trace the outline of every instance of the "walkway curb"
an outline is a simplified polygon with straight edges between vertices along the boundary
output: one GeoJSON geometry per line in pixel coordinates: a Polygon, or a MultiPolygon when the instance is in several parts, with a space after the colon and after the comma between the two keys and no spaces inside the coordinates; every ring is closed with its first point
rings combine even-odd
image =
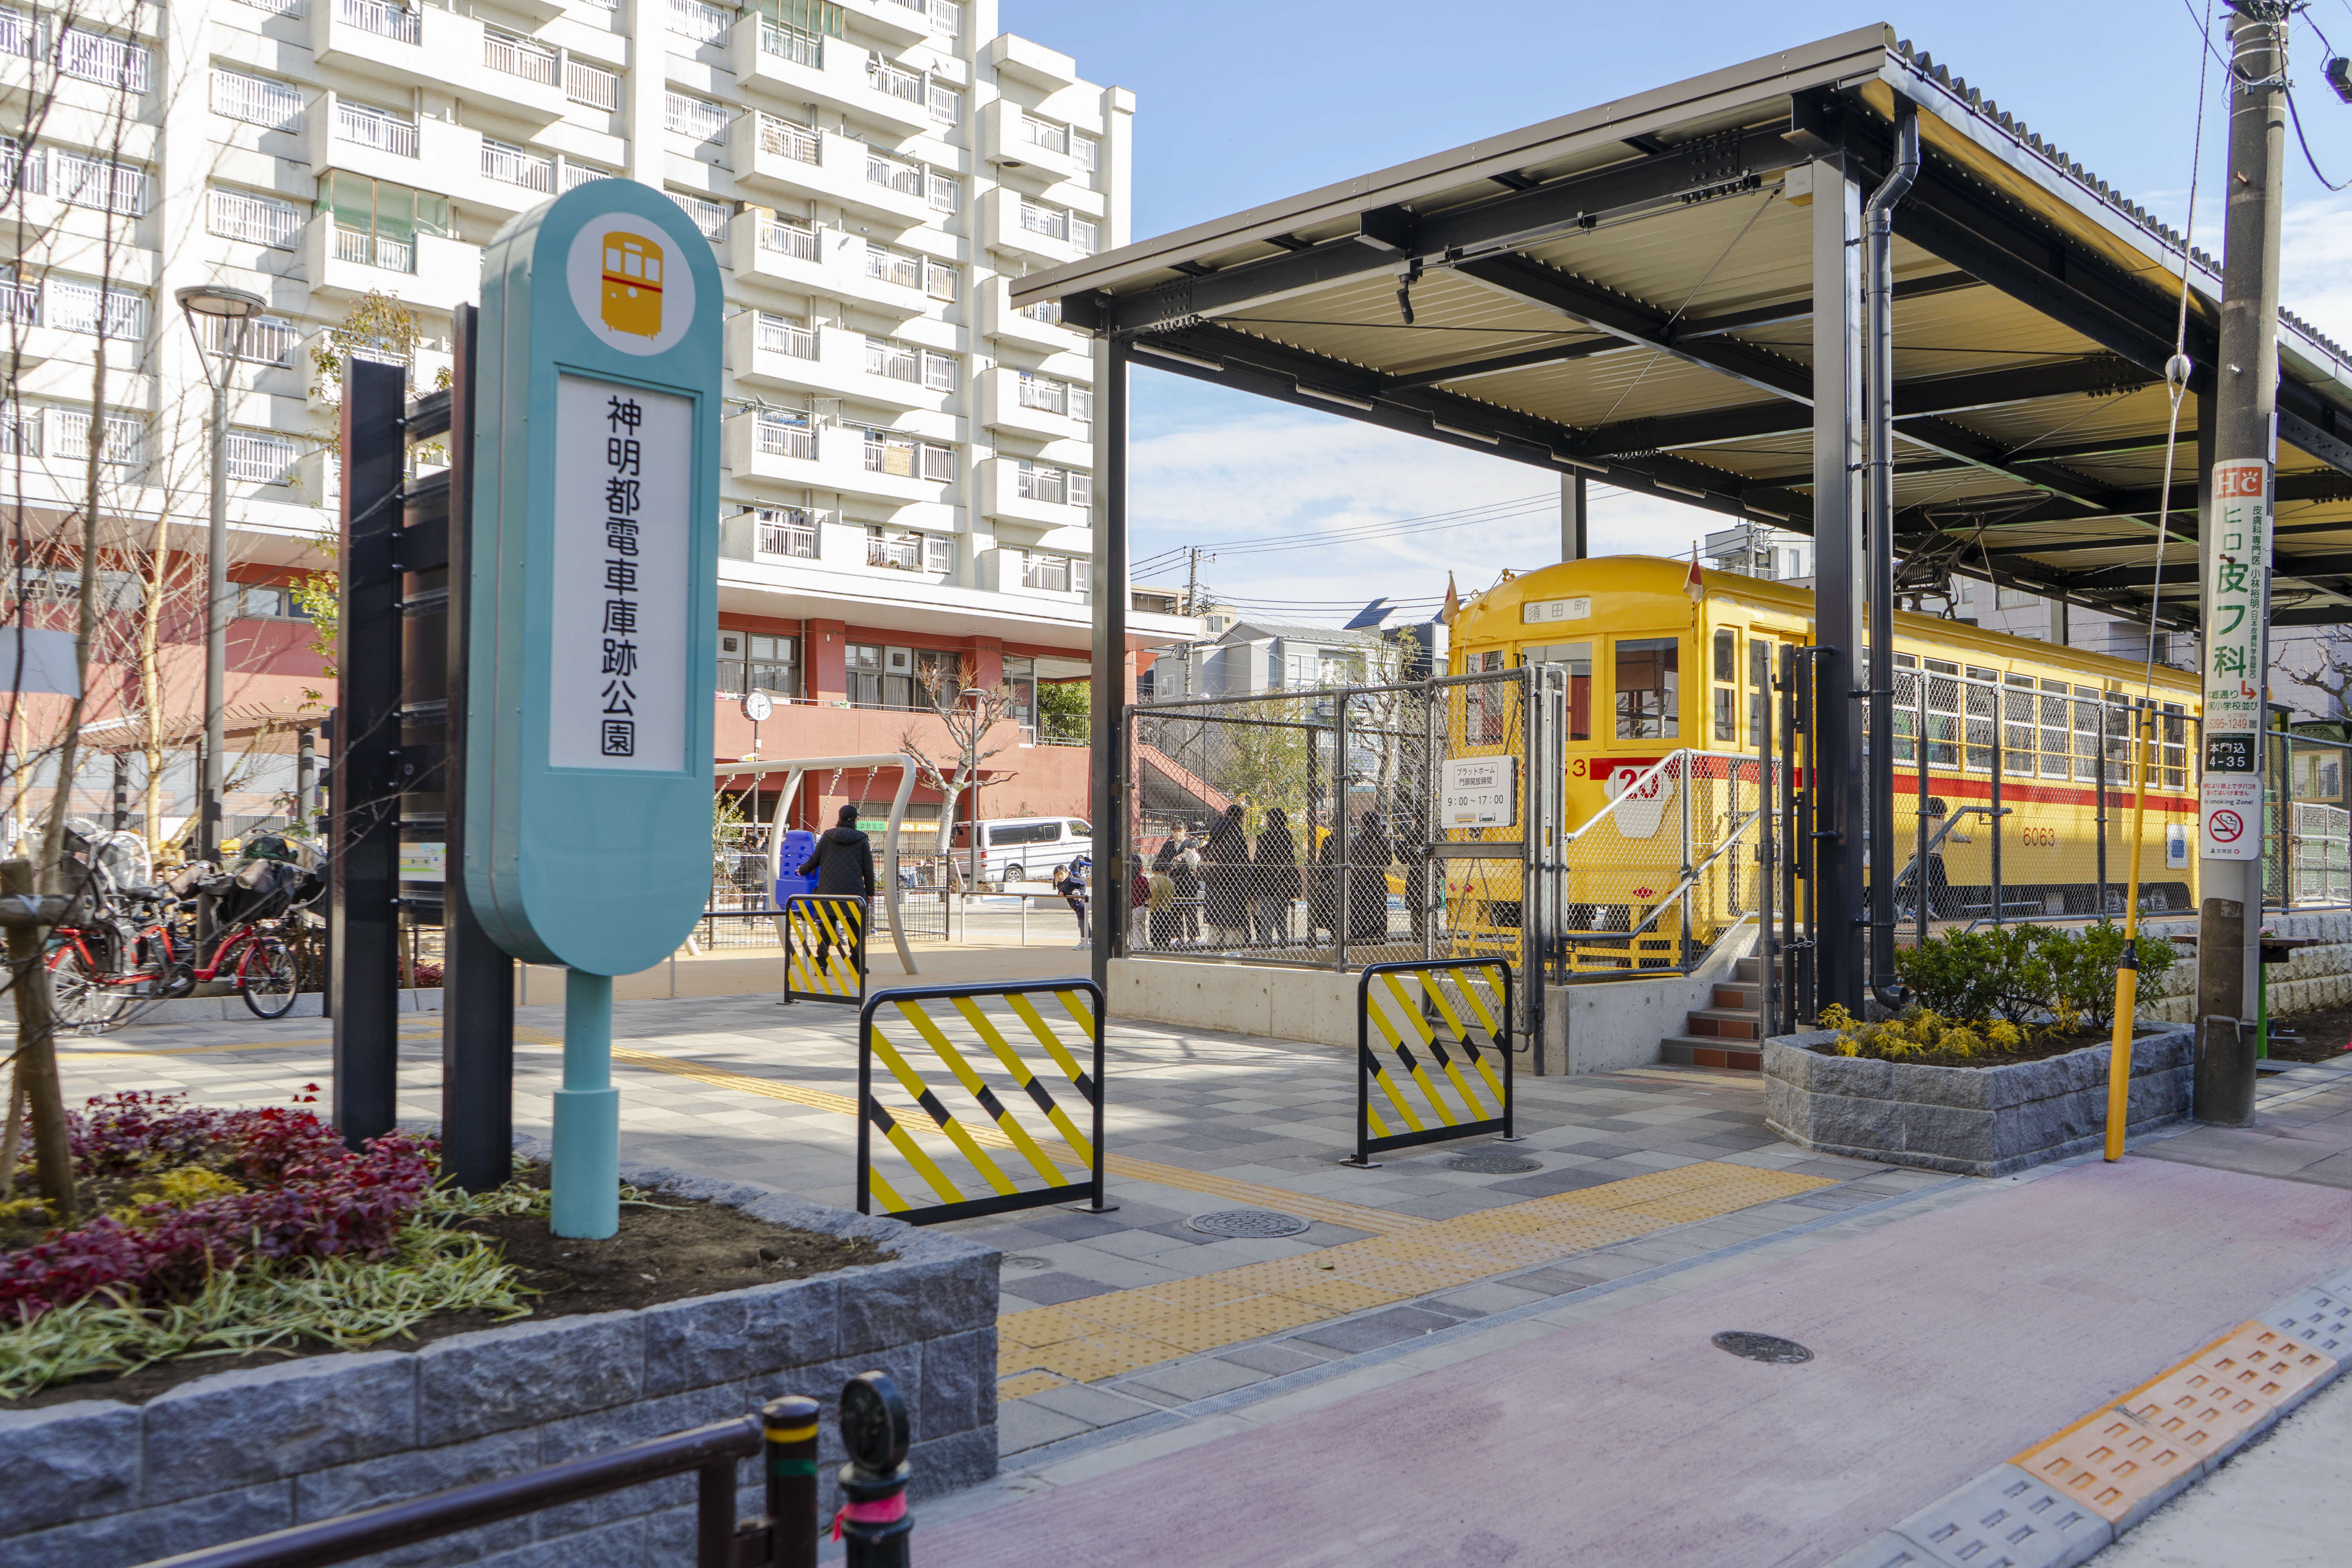
{"type": "Polygon", "coordinates": [[[1830,1568],[2069,1568],[2088,1560],[2252,1442],[2352,1365],[2352,1268],[2273,1305],[2157,1376],[1916,1513],[1832,1563],[1830,1568]]]}

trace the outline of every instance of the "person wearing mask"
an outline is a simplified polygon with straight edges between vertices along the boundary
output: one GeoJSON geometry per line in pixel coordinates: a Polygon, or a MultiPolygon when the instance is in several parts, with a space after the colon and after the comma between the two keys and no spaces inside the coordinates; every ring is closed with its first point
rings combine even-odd
{"type": "Polygon", "coordinates": [[[1079,940],[1074,946],[1078,950],[1084,950],[1089,947],[1086,883],[1066,866],[1056,866],[1054,869],[1053,889],[1062,896],[1074,912],[1076,921],[1079,940]]]}
{"type": "Polygon", "coordinates": [[[1151,858],[1149,883],[1149,942],[1155,949],[1174,946],[1181,931],[1181,918],[1172,872],[1184,837],[1180,832],[1166,838],[1151,858]]]}
{"type": "Polygon", "coordinates": [[[1213,826],[1202,849],[1203,917],[1216,946],[1234,946],[1247,940],[1249,892],[1248,863],[1249,845],[1244,825],[1244,806],[1239,802],[1229,805],[1213,826]]]}
{"type": "MultiPolygon", "coordinates": [[[[836,825],[819,837],[815,848],[799,868],[800,877],[815,876],[815,894],[858,899],[859,904],[834,906],[849,934],[849,954],[862,970],[866,900],[871,900],[877,888],[870,838],[856,827],[857,806],[845,803],[837,813],[836,825]]],[[[816,963],[821,972],[826,969],[834,923],[820,920],[816,963]]]]}
{"type": "Polygon", "coordinates": [[[1302,890],[1297,843],[1289,827],[1286,812],[1280,806],[1270,806],[1265,813],[1264,824],[1255,844],[1253,863],[1255,875],[1255,905],[1257,941],[1267,945],[1288,942],[1290,907],[1302,890]]]}
{"type": "Polygon", "coordinates": [[[1188,833],[1179,843],[1171,871],[1171,889],[1175,898],[1179,929],[1183,942],[1189,945],[1198,945],[1201,932],[1201,902],[1202,891],[1202,859],[1200,849],[1188,833]]]}

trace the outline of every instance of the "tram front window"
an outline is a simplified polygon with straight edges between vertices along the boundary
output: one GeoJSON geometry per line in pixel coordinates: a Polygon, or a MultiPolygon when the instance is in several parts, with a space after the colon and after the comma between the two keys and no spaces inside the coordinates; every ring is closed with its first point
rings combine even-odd
{"type": "Polygon", "coordinates": [[[1591,645],[1589,641],[1564,644],[1526,647],[1523,652],[1524,662],[1530,665],[1553,665],[1564,667],[1567,672],[1568,740],[1580,742],[1590,740],[1591,692],[1591,645]]]}
{"type": "Polygon", "coordinates": [[[1679,638],[1624,638],[1615,643],[1616,736],[1620,739],[1679,738],[1679,638]]]}

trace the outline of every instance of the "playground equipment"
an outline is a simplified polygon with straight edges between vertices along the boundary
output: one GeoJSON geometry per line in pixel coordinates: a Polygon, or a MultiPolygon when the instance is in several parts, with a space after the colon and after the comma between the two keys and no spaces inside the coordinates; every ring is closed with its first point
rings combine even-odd
{"type": "MultiPolygon", "coordinates": [[[[786,775],[769,819],[767,887],[772,889],[782,872],[782,856],[785,816],[803,777],[812,771],[864,768],[872,771],[887,767],[898,768],[899,779],[887,821],[877,877],[880,898],[889,935],[908,976],[919,972],[905,933],[898,868],[898,852],[901,826],[920,764],[905,752],[864,755],[816,757],[716,764],[715,774],[719,783],[751,780],[776,773],[786,775]]],[[[781,909],[778,915],[778,941],[785,937],[781,909]]]]}

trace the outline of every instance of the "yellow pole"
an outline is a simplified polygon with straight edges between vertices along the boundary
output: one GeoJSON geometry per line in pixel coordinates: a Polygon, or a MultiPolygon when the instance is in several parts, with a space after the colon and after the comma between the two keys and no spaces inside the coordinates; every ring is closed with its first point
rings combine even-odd
{"type": "Polygon", "coordinates": [[[2129,840],[2125,951],[2117,970],[2105,1126],[2104,1158],[2112,1163],[2122,1157],[2127,1126],[2127,1108],[2137,974],[2136,945],[2139,913],[2138,900],[2147,788],[2147,750],[2153,742],[2154,708],[2145,708],[2150,732],[2147,742],[2141,742],[2136,719],[2132,733],[2136,794],[2129,840]]]}

